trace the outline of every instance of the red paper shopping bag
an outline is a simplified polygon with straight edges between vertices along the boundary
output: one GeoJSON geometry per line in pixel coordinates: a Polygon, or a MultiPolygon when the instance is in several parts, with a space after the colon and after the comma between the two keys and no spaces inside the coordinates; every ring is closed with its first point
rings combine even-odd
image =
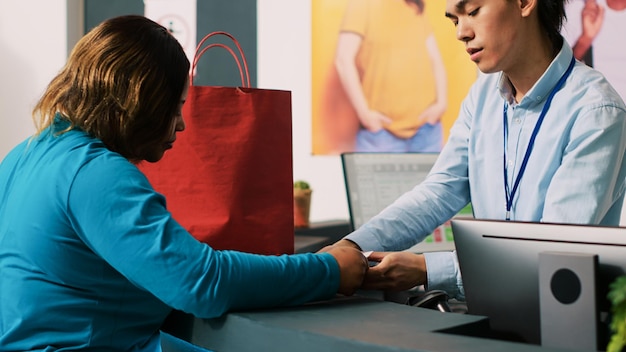
{"type": "Polygon", "coordinates": [[[291,95],[290,91],[250,88],[246,61],[238,43],[229,33],[216,32],[208,35],[199,43],[193,65],[194,70],[199,59],[206,50],[215,47],[227,49],[236,60],[241,72],[243,87],[193,86],[193,75],[186,103],[183,108],[183,115],[186,125],[185,131],[179,133],[173,148],[158,163],[139,165],[157,191],[165,195],[168,209],[176,220],[195,237],[216,249],[229,249],[262,254],[274,254],[293,253],[294,249],[291,95]],[[221,43],[212,44],[200,50],[206,40],[217,35],[224,35],[231,39],[239,50],[241,63],[232,49],[221,43]]]}

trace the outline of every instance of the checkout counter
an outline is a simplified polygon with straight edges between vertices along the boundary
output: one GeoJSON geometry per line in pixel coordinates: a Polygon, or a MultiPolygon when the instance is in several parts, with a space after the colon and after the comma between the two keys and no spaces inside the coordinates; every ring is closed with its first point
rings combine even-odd
{"type": "Polygon", "coordinates": [[[496,339],[488,335],[488,322],[485,317],[454,313],[444,313],[434,310],[409,306],[356,295],[349,297],[338,297],[329,301],[315,302],[297,307],[229,313],[219,318],[203,320],[179,313],[175,330],[167,332],[197,346],[216,352],[229,351],[245,352],[249,351],[298,352],[338,351],[345,352],[432,351],[504,351],[515,352],[564,351],[539,346],[496,339]]]}
{"type": "MultiPolygon", "coordinates": [[[[309,303],[303,306],[228,313],[222,317],[211,319],[199,319],[181,312],[174,312],[163,327],[163,331],[207,350],[219,352],[245,352],[249,351],[298,352],[338,351],[346,352],[421,351],[529,351],[563,351],[529,344],[508,341],[496,338],[489,333],[487,317],[456,313],[447,313],[390,302],[363,291],[351,297],[338,296],[332,300],[309,303]]],[[[331,221],[312,225],[310,229],[296,229],[295,253],[316,251],[322,247],[333,243],[350,231],[349,223],[341,221],[331,221]]]]}

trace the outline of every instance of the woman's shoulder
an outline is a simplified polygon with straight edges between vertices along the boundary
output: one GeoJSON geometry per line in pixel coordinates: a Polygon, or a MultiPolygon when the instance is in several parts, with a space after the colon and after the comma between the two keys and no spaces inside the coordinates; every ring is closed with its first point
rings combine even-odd
{"type": "Polygon", "coordinates": [[[129,172],[139,172],[135,166],[123,156],[111,150],[100,140],[77,128],[60,133],[53,133],[45,130],[31,145],[34,154],[46,161],[49,169],[57,169],[58,173],[73,179],[79,173],[88,173],[90,177],[99,178],[110,177],[129,172]]]}

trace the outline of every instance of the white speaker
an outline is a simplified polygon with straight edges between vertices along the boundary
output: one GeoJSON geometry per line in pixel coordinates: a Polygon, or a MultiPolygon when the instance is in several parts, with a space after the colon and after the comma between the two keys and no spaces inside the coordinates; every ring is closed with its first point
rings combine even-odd
{"type": "Polygon", "coordinates": [[[541,328],[541,342],[542,346],[565,348],[576,350],[597,350],[598,344],[598,328],[599,316],[596,295],[596,270],[598,263],[598,256],[590,254],[561,252],[541,252],[539,256],[539,293],[541,328]]]}

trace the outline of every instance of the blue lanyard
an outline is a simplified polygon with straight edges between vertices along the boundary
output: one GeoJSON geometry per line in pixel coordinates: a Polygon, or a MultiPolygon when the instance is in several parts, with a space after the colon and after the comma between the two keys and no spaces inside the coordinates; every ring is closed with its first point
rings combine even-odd
{"type": "Polygon", "coordinates": [[[518,188],[520,181],[525,171],[535,140],[545,116],[550,106],[552,100],[557,91],[561,89],[565,81],[572,71],[575,61],[573,56],[568,68],[552,90],[548,96],[537,122],[531,135],[519,172],[514,181],[513,189],[509,190],[507,171],[507,159],[506,155],[508,131],[508,120],[507,116],[508,104],[505,100],[504,105],[503,114],[504,130],[504,160],[504,181],[506,204],[506,220],[510,221],[510,214],[514,197],[518,188]]]}

